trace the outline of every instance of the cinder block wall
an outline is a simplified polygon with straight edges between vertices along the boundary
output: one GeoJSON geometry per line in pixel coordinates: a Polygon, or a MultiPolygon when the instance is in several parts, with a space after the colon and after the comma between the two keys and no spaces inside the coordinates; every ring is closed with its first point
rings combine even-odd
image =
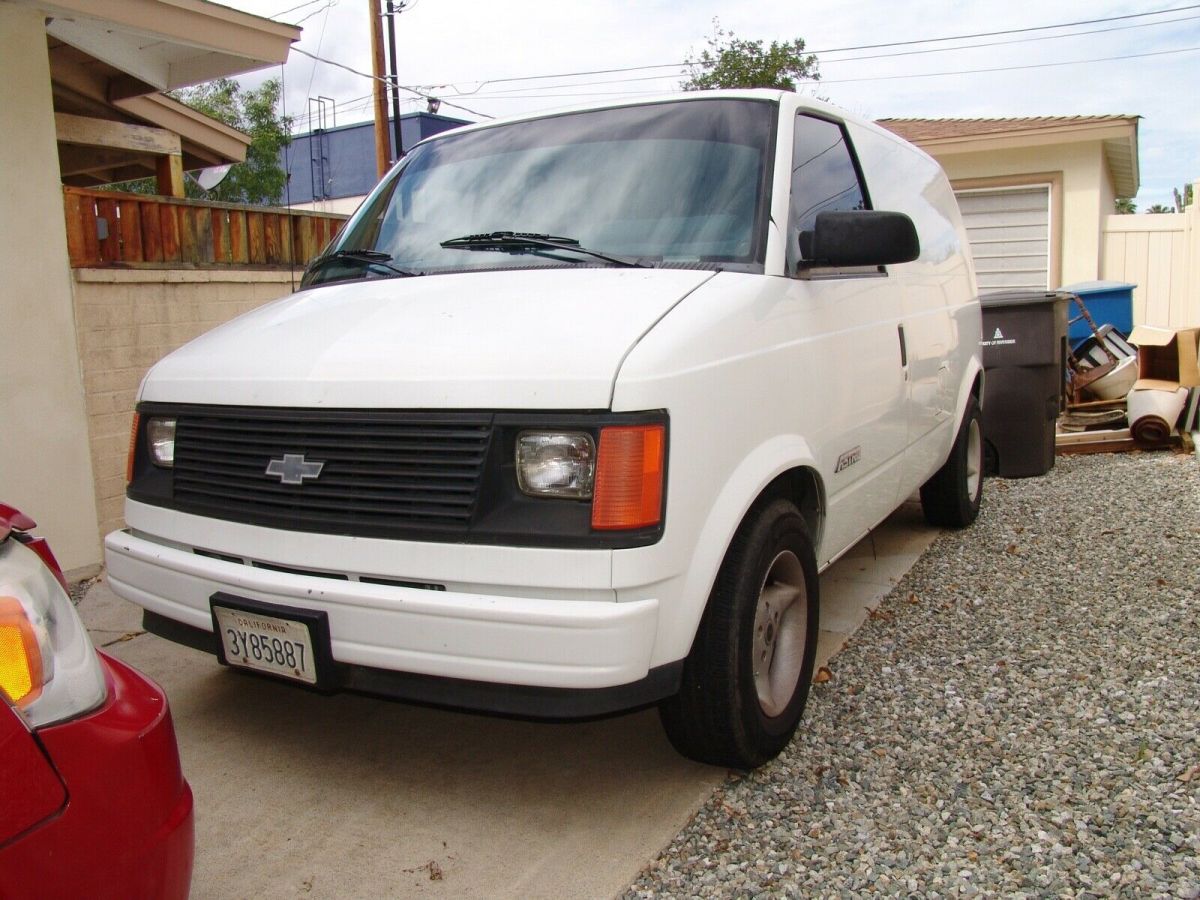
{"type": "Polygon", "coordinates": [[[126,461],[136,392],[146,371],[164,355],[222,322],[292,292],[293,274],[288,271],[237,270],[155,270],[75,269],[74,274],[74,304],[96,496],[100,537],[122,526],[126,461]]]}

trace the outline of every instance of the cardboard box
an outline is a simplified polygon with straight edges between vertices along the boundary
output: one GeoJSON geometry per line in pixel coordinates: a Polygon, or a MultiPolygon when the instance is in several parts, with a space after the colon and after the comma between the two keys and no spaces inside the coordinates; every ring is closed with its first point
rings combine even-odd
{"type": "Polygon", "coordinates": [[[1191,387],[1200,385],[1200,367],[1198,363],[1198,341],[1200,337],[1200,327],[1171,329],[1140,325],[1134,328],[1128,340],[1138,347],[1139,380],[1134,384],[1133,390],[1159,390],[1174,391],[1181,387],[1191,387]]]}

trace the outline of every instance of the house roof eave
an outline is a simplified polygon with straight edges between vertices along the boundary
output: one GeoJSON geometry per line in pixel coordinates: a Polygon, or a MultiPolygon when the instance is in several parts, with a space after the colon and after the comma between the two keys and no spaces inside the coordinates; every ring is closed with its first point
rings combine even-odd
{"type": "Polygon", "coordinates": [[[884,119],[878,123],[920,147],[934,157],[1075,143],[1097,142],[1101,145],[1117,196],[1134,197],[1139,187],[1138,146],[1138,125],[1140,117],[1135,115],[1110,115],[1104,116],[1051,117],[1036,119],[952,120],[884,119]]]}
{"type": "Polygon", "coordinates": [[[232,76],[285,62],[292,42],[300,39],[301,29],[200,0],[10,0],[40,10],[48,17],[47,33],[157,89],[170,90],[225,76],[232,76]]]}

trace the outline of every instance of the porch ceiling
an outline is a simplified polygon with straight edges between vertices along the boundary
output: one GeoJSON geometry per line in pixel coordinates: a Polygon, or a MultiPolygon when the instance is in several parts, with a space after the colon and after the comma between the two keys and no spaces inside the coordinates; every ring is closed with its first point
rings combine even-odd
{"type": "Polygon", "coordinates": [[[94,59],[118,69],[155,90],[170,90],[221,77],[236,75],[285,62],[291,43],[301,37],[299,28],[250,15],[200,0],[9,0],[19,4],[38,8],[47,16],[47,33],[53,38],[78,49],[94,59]]]}
{"type": "MultiPolygon", "coordinates": [[[[47,41],[55,112],[165,130],[179,135],[184,170],[244,161],[249,137],[159,92],[268,66],[285,61],[291,42],[299,38],[300,29],[241,13],[203,0],[54,0],[48,4],[30,0],[9,1],[37,7],[47,15],[47,41]]],[[[155,155],[110,147],[92,147],[59,142],[59,155],[64,184],[87,186],[155,175],[155,155]]]]}

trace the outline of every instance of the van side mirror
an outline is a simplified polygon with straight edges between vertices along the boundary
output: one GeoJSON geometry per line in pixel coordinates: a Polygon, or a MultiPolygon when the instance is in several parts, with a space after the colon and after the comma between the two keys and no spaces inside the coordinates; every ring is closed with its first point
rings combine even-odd
{"type": "Polygon", "coordinates": [[[800,243],[804,258],[801,265],[805,267],[827,266],[834,267],[877,266],[904,263],[917,259],[920,254],[919,238],[913,222],[906,214],[887,211],[859,210],[836,212],[822,212],[816,216],[813,231],[800,233],[800,243]]]}

